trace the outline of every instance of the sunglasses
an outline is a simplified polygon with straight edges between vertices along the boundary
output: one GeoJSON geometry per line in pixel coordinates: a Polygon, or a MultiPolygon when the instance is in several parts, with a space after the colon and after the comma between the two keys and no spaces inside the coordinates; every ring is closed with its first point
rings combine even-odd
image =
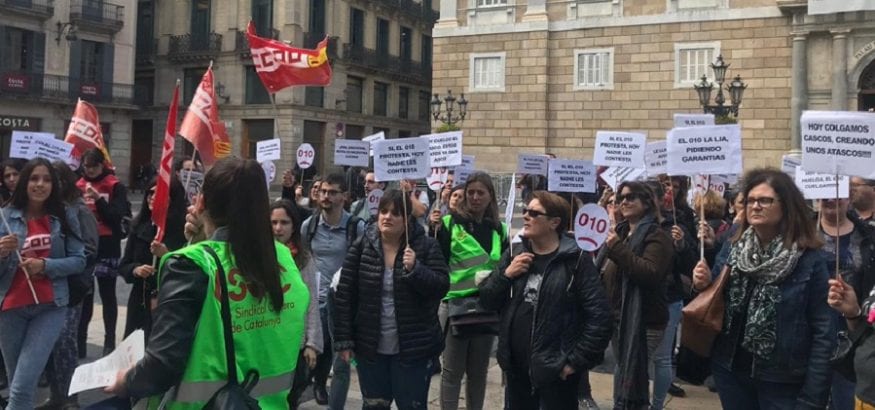
{"type": "Polygon", "coordinates": [[[523,216],[528,215],[533,218],[537,218],[541,216],[551,216],[546,213],[528,208],[523,208],[522,210],[522,214],[523,216]]]}
{"type": "Polygon", "coordinates": [[[642,194],[638,193],[629,193],[625,195],[617,195],[615,198],[615,203],[621,203],[625,201],[632,202],[636,200],[637,199],[639,199],[643,201],[646,197],[642,194]]]}

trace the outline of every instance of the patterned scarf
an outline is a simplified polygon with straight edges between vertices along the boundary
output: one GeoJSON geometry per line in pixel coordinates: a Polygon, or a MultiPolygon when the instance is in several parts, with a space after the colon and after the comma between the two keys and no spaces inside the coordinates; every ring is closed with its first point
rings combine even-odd
{"type": "Polygon", "coordinates": [[[745,301],[748,297],[747,315],[742,342],[742,346],[758,358],[765,359],[771,354],[775,347],[776,335],[776,306],[782,301],[779,286],[794,270],[797,262],[802,253],[795,244],[789,249],[784,247],[782,234],[776,237],[763,247],[753,229],[748,228],[737,243],[732,245],[728,263],[732,267],[729,286],[729,303],[723,332],[728,332],[736,315],[743,312],[745,301]]]}

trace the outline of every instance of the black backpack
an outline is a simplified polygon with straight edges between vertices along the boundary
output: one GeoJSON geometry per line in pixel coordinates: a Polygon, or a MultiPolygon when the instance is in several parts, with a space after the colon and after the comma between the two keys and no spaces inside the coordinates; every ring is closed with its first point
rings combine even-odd
{"type": "MultiPolygon", "coordinates": [[[[363,221],[362,219],[352,215],[350,215],[346,226],[347,246],[352,245],[358,237],[358,224],[363,221]]],[[[321,211],[320,213],[313,215],[308,226],[307,235],[307,243],[310,243],[315,235],[318,225],[321,220],[321,211]]]]}

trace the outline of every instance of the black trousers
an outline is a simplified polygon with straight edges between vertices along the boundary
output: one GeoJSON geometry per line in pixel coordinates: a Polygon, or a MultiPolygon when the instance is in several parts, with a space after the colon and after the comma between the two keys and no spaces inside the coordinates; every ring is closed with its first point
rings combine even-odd
{"type": "Polygon", "coordinates": [[[528,373],[526,369],[505,372],[506,380],[505,395],[507,410],[574,410],[578,409],[577,390],[581,375],[579,372],[568,376],[565,381],[558,379],[552,384],[533,390],[528,373]]]}

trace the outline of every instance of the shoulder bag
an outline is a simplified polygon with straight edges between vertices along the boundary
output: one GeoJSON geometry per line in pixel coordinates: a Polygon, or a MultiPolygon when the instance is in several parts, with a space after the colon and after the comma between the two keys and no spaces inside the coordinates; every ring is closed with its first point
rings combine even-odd
{"type": "Polygon", "coordinates": [[[725,266],[719,276],[710,286],[695,297],[683,308],[681,345],[702,357],[710,357],[712,346],[718,334],[722,331],[725,311],[725,295],[724,291],[730,275],[729,266],[725,266]]]}

